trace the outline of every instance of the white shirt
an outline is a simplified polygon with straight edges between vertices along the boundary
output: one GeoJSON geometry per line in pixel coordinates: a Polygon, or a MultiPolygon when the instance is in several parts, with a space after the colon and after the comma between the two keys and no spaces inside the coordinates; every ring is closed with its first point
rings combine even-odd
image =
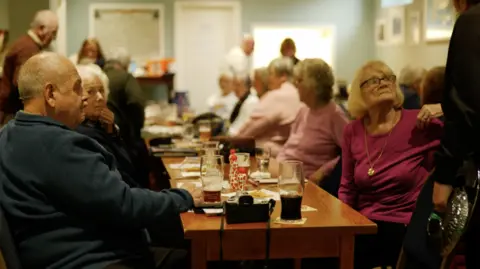
{"type": "Polygon", "coordinates": [[[243,103],[241,107],[238,115],[236,119],[233,123],[231,123],[229,130],[229,135],[233,136],[237,135],[239,131],[243,126],[250,118],[252,111],[256,108],[259,101],[259,100],[258,96],[251,94],[250,93],[248,97],[247,98],[243,103]]]}
{"type": "Polygon", "coordinates": [[[231,93],[225,96],[223,96],[219,93],[214,94],[210,96],[207,100],[207,105],[209,109],[211,112],[216,114],[224,119],[229,119],[231,113],[235,106],[235,105],[238,101],[238,99],[232,91],[231,93]]]}
{"type": "Polygon", "coordinates": [[[233,72],[235,76],[249,76],[250,74],[250,65],[251,67],[250,59],[251,57],[246,55],[243,49],[239,46],[232,48],[226,56],[224,66],[221,68],[225,69],[223,71],[233,72]]]}

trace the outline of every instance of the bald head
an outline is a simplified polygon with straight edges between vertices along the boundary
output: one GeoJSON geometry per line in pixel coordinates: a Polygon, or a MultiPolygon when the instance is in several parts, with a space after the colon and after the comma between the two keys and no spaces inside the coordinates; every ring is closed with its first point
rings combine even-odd
{"type": "MultiPolygon", "coordinates": [[[[50,52],[46,52],[35,55],[25,62],[20,71],[18,79],[19,93],[20,98],[25,101],[42,95],[45,85],[50,84],[56,85],[61,84],[65,77],[66,76],[61,74],[70,69],[76,70],[72,63],[66,58],[55,53],[50,52]]],[[[69,74],[73,73],[70,70],[69,74]]]]}
{"type": "Polygon", "coordinates": [[[56,14],[56,13],[51,10],[41,10],[36,13],[32,22],[31,23],[31,29],[43,26],[48,27],[58,27],[58,18],[56,14]]]}
{"type": "Polygon", "coordinates": [[[31,23],[31,29],[38,37],[42,42],[44,46],[49,46],[52,41],[55,40],[57,34],[58,28],[58,17],[54,11],[48,10],[41,10],[36,13],[32,22],[31,23]]]}
{"type": "Polygon", "coordinates": [[[20,70],[18,78],[19,96],[23,100],[26,111],[51,117],[64,124],[73,128],[78,124],[82,114],[82,90],[81,81],[74,65],[68,58],[52,52],[45,52],[36,55],[28,59],[24,64],[20,70]]]}
{"type": "Polygon", "coordinates": [[[252,35],[247,34],[243,36],[242,45],[242,47],[246,55],[251,55],[254,49],[254,45],[255,45],[254,39],[252,35]]]}

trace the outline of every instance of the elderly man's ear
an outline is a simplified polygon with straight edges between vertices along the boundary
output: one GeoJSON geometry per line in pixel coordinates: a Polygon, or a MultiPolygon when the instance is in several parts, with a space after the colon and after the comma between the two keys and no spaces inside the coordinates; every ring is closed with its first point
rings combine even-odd
{"type": "Polygon", "coordinates": [[[46,84],[44,92],[44,98],[50,107],[55,107],[56,105],[55,89],[53,85],[54,84],[49,83],[47,84],[46,84]]]}

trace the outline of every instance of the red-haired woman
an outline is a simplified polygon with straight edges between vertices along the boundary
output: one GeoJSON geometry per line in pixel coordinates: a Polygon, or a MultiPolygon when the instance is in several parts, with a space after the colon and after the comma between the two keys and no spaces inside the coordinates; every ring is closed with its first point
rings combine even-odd
{"type": "Polygon", "coordinates": [[[280,52],[283,57],[287,57],[292,59],[293,64],[296,65],[300,60],[295,56],[296,52],[296,46],[294,41],[290,38],[285,38],[287,39],[284,39],[281,45],[280,52]]]}
{"type": "Polygon", "coordinates": [[[98,40],[94,38],[85,39],[79,51],[76,55],[71,56],[70,59],[75,64],[88,64],[92,63],[96,64],[102,68],[105,63],[105,58],[102,50],[98,40]]]}

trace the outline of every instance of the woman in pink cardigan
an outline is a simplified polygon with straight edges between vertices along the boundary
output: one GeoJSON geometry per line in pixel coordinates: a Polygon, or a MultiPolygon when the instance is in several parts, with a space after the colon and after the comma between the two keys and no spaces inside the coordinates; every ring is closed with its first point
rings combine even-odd
{"type": "Polygon", "coordinates": [[[291,125],[294,121],[302,103],[301,103],[297,89],[292,83],[293,73],[293,64],[290,58],[279,58],[272,61],[269,66],[269,91],[264,94],[257,106],[252,113],[249,119],[236,135],[240,137],[254,137],[256,142],[257,146],[271,149],[272,157],[276,156],[289,137],[291,125]]]}
{"type": "Polygon", "coordinates": [[[296,85],[299,91],[300,99],[304,104],[297,115],[296,119],[292,126],[289,138],[277,157],[277,161],[292,160],[302,161],[304,165],[305,176],[311,180],[317,183],[330,174],[339,159],[343,130],[348,120],[343,110],[336,103],[332,101],[334,78],[333,73],[329,65],[320,59],[306,59],[296,64],[295,71],[296,85]]]}

